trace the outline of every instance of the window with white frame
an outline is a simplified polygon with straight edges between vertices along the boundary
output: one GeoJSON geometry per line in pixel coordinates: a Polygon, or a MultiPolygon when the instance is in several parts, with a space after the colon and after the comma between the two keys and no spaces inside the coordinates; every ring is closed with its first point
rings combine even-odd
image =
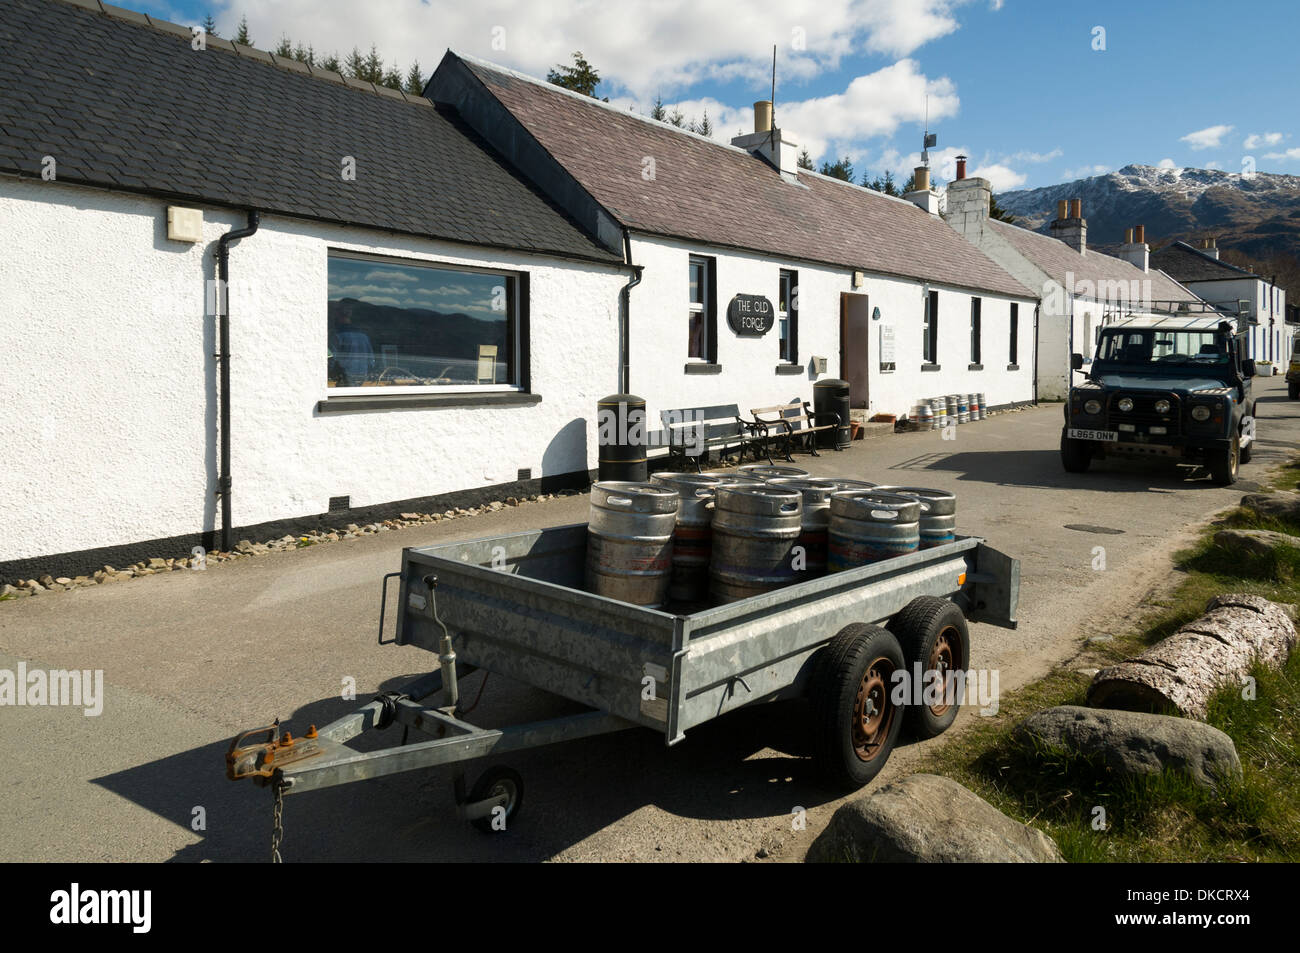
{"type": "Polygon", "coordinates": [[[783,363],[798,363],[798,278],[796,270],[780,270],[778,306],[779,358],[783,363]]]}
{"type": "Polygon", "coordinates": [[[520,385],[520,274],[332,252],[328,260],[328,326],[327,379],[330,388],[402,389],[439,387],[509,389],[520,385]]]}
{"type": "Polygon", "coordinates": [[[691,256],[689,260],[688,346],[688,358],[694,360],[709,361],[712,347],[711,304],[713,291],[710,280],[710,260],[704,257],[691,256]]]}

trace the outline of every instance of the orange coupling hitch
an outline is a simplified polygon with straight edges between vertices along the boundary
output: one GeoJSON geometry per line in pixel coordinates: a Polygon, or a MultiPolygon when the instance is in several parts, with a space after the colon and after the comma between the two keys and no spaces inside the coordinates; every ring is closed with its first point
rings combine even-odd
{"type": "Polygon", "coordinates": [[[294,738],[289,731],[282,732],[278,720],[272,725],[243,732],[232,741],[226,756],[226,774],[229,780],[238,780],[249,777],[271,778],[276,770],[290,764],[321,753],[322,749],[315,726],[311,725],[303,738],[294,738]],[[250,742],[253,737],[264,737],[262,741],[250,742]]]}

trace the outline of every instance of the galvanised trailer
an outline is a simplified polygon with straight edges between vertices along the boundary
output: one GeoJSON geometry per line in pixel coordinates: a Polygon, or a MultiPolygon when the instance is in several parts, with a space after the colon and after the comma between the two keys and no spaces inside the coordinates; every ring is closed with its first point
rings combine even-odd
{"type": "MultiPolygon", "coordinates": [[[[966,619],[1015,628],[1019,583],[1019,563],[973,537],[810,580],[724,605],[682,614],[617,602],[582,590],[588,526],[576,524],[471,541],[404,549],[401,571],[384,577],[385,604],[391,577],[401,577],[395,637],[386,644],[416,645],[439,655],[440,668],[305,737],[290,739],[276,725],[237,736],[226,758],[229,778],[251,777],[274,788],[278,821],[282,796],[439,765],[455,765],[454,783],[459,815],[485,830],[503,830],[522,804],[523,780],[510,768],[490,768],[466,795],[463,762],[635,727],[661,732],[669,746],[683,741],[691,728],[745,705],[804,696],[812,703],[817,757],[831,781],[849,790],[866,784],[884,765],[905,716],[916,733],[932,737],[955,719],[960,698],[941,697],[932,704],[897,705],[890,689],[919,662],[926,671],[961,672],[971,665],[966,619]],[[478,669],[503,675],[587,705],[591,712],[498,729],[481,728],[460,718],[459,679],[478,669]],[[362,732],[396,723],[430,738],[366,753],[345,746],[362,732]]],[[[384,645],[384,612],[381,606],[380,641],[384,645]]]]}

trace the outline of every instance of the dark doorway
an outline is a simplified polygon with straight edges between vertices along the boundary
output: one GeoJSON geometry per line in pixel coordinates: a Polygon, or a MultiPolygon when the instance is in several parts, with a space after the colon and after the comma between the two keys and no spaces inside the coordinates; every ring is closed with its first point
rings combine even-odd
{"type": "Polygon", "coordinates": [[[868,294],[841,293],[840,376],[850,384],[850,407],[865,408],[869,406],[869,362],[870,312],[868,294]]]}

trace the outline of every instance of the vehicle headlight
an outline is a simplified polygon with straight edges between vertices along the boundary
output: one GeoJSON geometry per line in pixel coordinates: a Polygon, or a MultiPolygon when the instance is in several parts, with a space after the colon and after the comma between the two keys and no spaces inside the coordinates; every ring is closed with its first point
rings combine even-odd
{"type": "Polygon", "coordinates": [[[1169,400],[1157,400],[1155,407],[1156,412],[1163,415],[1169,413],[1171,406],[1169,400]]]}
{"type": "Polygon", "coordinates": [[[1132,411],[1134,405],[1132,400],[1128,398],[1122,398],[1118,403],[1119,410],[1126,412],[1132,411]]]}
{"type": "Polygon", "coordinates": [[[1193,407],[1190,413],[1191,418],[1196,421],[1201,422],[1207,421],[1211,415],[1211,407],[1204,405],[1198,405],[1193,407]]]}
{"type": "Polygon", "coordinates": [[[1084,405],[1084,409],[1087,414],[1092,415],[1100,414],[1102,409],[1100,401],[1094,399],[1087,401],[1084,405]]]}

